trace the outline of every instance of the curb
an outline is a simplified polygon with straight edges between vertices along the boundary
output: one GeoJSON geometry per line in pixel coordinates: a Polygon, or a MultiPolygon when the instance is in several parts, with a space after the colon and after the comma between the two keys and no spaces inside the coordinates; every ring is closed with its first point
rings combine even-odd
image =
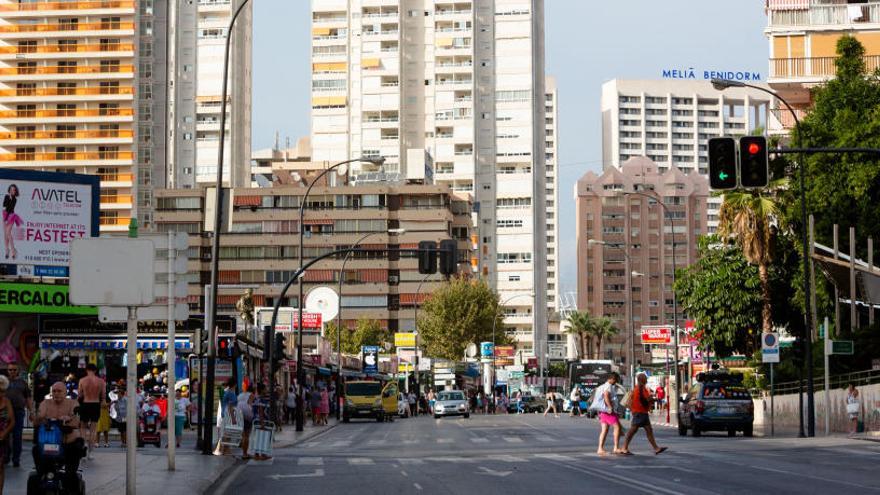
{"type": "MultiPolygon", "coordinates": [[[[199,492],[202,494],[212,494],[220,492],[220,488],[229,482],[232,478],[237,477],[241,470],[248,462],[240,458],[235,458],[234,462],[227,468],[208,486],[199,492]]],[[[273,444],[273,450],[276,448],[288,448],[322,435],[330,431],[341,423],[337,422],[312,434],[306,435],[293,441],[282,443],[273,444]]]]}

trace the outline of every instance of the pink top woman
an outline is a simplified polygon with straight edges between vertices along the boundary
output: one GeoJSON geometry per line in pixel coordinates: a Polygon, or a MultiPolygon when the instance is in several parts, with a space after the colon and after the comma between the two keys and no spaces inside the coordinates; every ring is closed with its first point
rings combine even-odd
{"type": "Polygon", "coordinates": [[[329,395],[326,389],[322,389],[320,393],[321,400],[320,401],[320,405],[319,412],[322,414],[329,414],[329,395]]]}

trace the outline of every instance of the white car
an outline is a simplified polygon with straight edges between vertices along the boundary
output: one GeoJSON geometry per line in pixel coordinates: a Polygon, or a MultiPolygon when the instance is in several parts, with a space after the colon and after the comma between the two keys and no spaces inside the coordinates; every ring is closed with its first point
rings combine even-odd
{"type": "Polygon", "coordinates": [[[434,417],[439,418],[445,416],[461,415],[465,418],[469,418],[470,414],[467,399],[463,391],[456,390],[450,391],[442,391],[438,393],[434,406],[434,417]]]}

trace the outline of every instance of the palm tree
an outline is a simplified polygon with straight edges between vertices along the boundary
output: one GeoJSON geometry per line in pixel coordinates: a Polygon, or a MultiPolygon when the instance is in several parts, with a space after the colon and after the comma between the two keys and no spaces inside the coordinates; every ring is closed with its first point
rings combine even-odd
{"type": "Polygon", "coordinates": [[[765,333],[772,332],[772,319],[769,274],[769,266],[773,259],[772,246],[774,232],[773,225],[781,220],[779,207],[775,194],[785,186],[785,179],[771,181],[767,188],[751,190],[737,190],[725,193],[719,216],[718,234],[737,243],[747,261],[752,264],[757,265],[760,279],[762,295],[762,328],[765,333]]]}
{"type": "Polygon", "coordinates": [[[566,332],[577,336],[579,355],[579,359],[589,358],[590,351],[592,346],[593,319],[589,313],[585,311],[572,311],[566,319],[570,325],[566,332]]]}
{"type": "Polygon", "coordinates": [[[601,355],[601,345],[603,340],[618,334],[620,331],[615,325],[613,319],[606,317],[602,317],[593,320],[593,334],[596,339],[596,358],[598,359],[601,355]]]}

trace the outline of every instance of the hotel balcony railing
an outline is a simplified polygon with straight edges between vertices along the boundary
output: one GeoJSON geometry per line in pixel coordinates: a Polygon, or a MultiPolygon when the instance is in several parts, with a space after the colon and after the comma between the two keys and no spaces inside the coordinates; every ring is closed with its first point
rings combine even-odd
{"type": "Polygon", "coordinates": [[[100,198],[100,203],[105,204],[130,204],[134,201],[132,195],[111,195],[103,196],[103,194],[100,198]]]}
{"type": "Polygon", "coordinates": [[[64,110],[46,109],[48,110],[20,110],[0,111],[0,119],[5,118],[41,118],[64,117],[92,117],[115,116],[133,116],[133,108],[109,108],[107,109],[86,109],[64,110]]]}
{"type": "Polygon", "coordinates": [[[109,86],[107,87],[90,87],[68,88],[21,88],[0,90],[0,97],[26,97],[31,96],[35,97],[42,96],[77,96],[100,95],[134,95],[134,90],[132,86],[109,86]]]}
{"type": "Polygon", "coordinates": [[[116,138],[128,138],[133,137],[133,130],[92,130],[74,131],[54,130],[52,131],[23,131],[0,133],[0,141],[5,140],[40,139],[86,139],[105,138],[109,139],[116,138]]]}
{"type": "Polygon", "coordinates": [[[103,216],[100,220],[100,225],[105,226],[128,226],[130,223],[130,218],[122,217],[111,217],[107,218],[103,216]]]}
{"type": "Polygon", "coordinates": [[[81,66],[59,66],[25,67],[0,68],[0,75],[28,75],[51,74],[88,74],[111,73],[133,73],[135,68],[131,65],[108,65],[104,66],[85,65],[81,66]]]}
{"type": "Polygon", "coordinates": [[[134,45],[126,43],[116,43],[112,44],[108,44],[45,45],[29,46],[25,45],[15,46],[6,46],[0,47],[0,54],[16,54],[39,53],[70,53],[93,52],[105,52],[134,51],[134,45]]]}
{"type": "Polygon", "coordinates": [[[96,31],[119,30],[133,30],[136,25],[132,22],[99,22],[97,23],[69,23],[47,24],[17,24],[0,26],[0,33],[23,33],[69,31],[96,31]]]}
{"type": "Polygon", "coordinates": [[[85,160],[133,160],[134,153],[130,151],[106,151],[102,152],[57,152],[23,153],[8,153],[0,154],[0,162],[33,161],[62,161],[85,160]]]}
{"type": "Polygon", "coordinates": [[[770,23],[771,27],[784,26],[816,26],[849,25],[871,23],[880,23],[880,2],[859,4],[862,16],[853,20],[850,15],[849,6],[854,4],[839,4],[823,5],[815,4],[804,10],[770,10],[770,23]]]}
{"type": "Polygon", "coordinates": [[[28,2],[0,4],[0,11],[42,11],[65,10],[81,10],[104,9],[135,9],[135,0],[97,0],[95,1],[63,2],[28,2]]]}
{"type": "MultiPolygon", "coordinates": [[[[793,116],[791,114],[787,109],[771,109],[771,113],[782,126],[785,129],[793,129],[796,123],[793,116]]],[[[802,120],[806,117],[807,113],[805,110],[799,109],[793,109],[797,115],[798,119],[802,120]]]]}
{"type": "Polygon", "coordinates": [[[133,182],[133,174],[129,173],[106,173],[104,174],[98,174],[101,182],[133,182]]]}
{"type": "MultiPolygon", "coordinates": [[[[837,57],[812,57],[808,58],[784,58],[770,59],[770,78],[784,79],[801,78],[819,78],[834,77],[836,74],[836,68],[835,61],[837,57]]],[[[864,57],[866,68],[869,73],[873,72],[880,67],[880,55],[872,55],[864,57]]]]}

